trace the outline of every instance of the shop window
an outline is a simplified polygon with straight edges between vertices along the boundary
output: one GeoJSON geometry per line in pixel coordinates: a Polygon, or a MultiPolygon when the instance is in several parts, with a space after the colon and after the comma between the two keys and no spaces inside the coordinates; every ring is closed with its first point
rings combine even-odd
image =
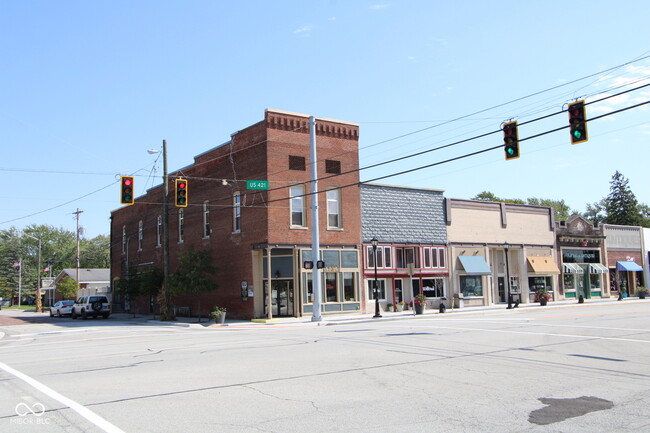
{"type": "Polygon", "coordinates": [[[343,285],[344,301],[356,301],[356,286],[355,282],[356,278],[355,279],[356,274],[352,272],[343,272],[343,285]]]}
{"type": "MultiPolygon", "coordinates": [[[[385,279],[377,279],[378,292],[378,296],[379,300],[386,300],[385,279]]],[[[375,279],[367,279],[368,296],[368,300],[374,301],[374,295],[373,291],[375,279]]]]}
{"type": "Polygon", "coordinates": [[[590,281],[590,289],[593,290],[602,290],[602,279],[601,274],[591,274],[589,275],[590,281]]]}
{"type": "Polygon", "coordinates": [[[341,262],[342,268],[358,268],[358,256],[357,251],[341,251],[341,262]]]}
{"type": "Polygon", "coordinates": [[[466,297],[483,297],[482,276],[472,276],[464,275],[460,277],[460,289],[462,294],[466,297]]]}
{"type": "Polygon", "coordinates": [[[338,293],[337,273],[333,272],[325,272],[325,302],[337,302],[338,300],[337,291],[338,293]]]}
{"type": "Polygon", "coordinates": [[[444,279],[440,278],[432,278],[428,279],[422,279],[423,289],[423,294],[428,298],[439,298],[444,297],[444,279]]]}

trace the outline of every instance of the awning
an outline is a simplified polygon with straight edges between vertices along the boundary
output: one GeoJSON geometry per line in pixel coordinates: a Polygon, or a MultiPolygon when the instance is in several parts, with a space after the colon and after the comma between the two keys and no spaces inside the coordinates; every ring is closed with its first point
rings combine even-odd
{"type": "Polygon", "coordinates": [[[564,263],[563,266],[564,273],[580,274],[584,274],[584,270],[578,265],[574,263],[564,263]]]}
{"type": "Polygon", "coordinates": [[[595,274],[604,274],[609,273],[609,269],[605,266],[599,263],[592,263],[594,264],[590,264],[590,273],[595,274]]]}
{"type": "Polygon", "coordinates": [[[458,256],[462,266],[467,274],[468,275],[491,275],[492,273],[484,258],[481,256],[458,256]]]}
{"type": "Polygon", "coordinates": [[[529,256],[527,258],[530,266],[535,274],[559,274],[560,272],[557,266],[554,261],[551,257],[543,256],[529,256]]]}
{"type": "Polygon", "coordinates": [[[641,271],[644,269],[634,262],[630,261],[618,261],[617,264],[617,270],[622,271],[641,271]]]}

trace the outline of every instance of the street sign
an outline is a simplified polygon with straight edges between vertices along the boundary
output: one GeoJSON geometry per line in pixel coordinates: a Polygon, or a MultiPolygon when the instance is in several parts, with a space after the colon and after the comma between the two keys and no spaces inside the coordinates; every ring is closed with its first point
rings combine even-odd
{"type": "Polygon", "coordinates": [[[252,190],[268,190],[269,188],[269,182],[266,180],[248,180],[247,183],[247,189],[252,190]]]}

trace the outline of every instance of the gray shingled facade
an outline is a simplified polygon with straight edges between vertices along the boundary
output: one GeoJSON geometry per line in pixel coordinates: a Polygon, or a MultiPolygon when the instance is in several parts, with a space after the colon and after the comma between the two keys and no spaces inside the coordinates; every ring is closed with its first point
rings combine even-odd
{"type": "Polygon", "coordinates": [[[444,199],[442,190],[420,189],[372,184],[362,184],[361,193],[362,242],[368,243],[375,236],[381,244],[447,244],[447,234],[444,216],[444,199]]]}

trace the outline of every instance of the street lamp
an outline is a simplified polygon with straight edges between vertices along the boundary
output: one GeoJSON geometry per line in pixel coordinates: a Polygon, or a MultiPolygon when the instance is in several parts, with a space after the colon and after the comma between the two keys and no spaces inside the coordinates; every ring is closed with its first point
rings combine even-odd
{"type": "Polygon", "coordinates": [[[374,279],[374,288],[373,293],[374,291],[375,307],[375,314],[372,318],[380,318],[382,317],[380,313],[379,306],[379,295],[377,273],[377,249],[378,241],[375,236],[371,240],[371,244],[373,249],[374,267],[375,274],[374,279]]]}
{"type": "Polygon", "coordinates": [[[505,253],[506,276],[507,294],[507,300],[508,304],[507,309],[511,309],[513,308],[512,303],[512,297],[510,283],[509,271],[508,252],[508,243],[505,243],[504,251],[505,253]]]}

